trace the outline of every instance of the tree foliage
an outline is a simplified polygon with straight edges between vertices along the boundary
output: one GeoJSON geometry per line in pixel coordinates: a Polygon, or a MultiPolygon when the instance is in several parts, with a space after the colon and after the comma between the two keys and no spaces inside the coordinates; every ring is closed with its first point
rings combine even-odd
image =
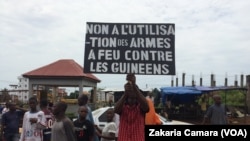
{"type": "Polygon", "coordinates": [[[66,98],[71,99],[77,99],[79,95],[79,91],[75,90],[75,91],[70,93],[70,95],[66,98]]]}
{"type": "Polygon", "coordinates": [[[161,101],[161,95],[160,91],[156,88],[154,90],[153,88],[152,94],[154,97],[154,105],[156,106],[160,104],[161,103],[160,99],[161,101]]]}
{"type": "Polygon", "coordinates": [[[204,101],[204,97],[205,98],[208,104],[209,105],[213,104],[213,102],[212,95],[215,94],[219,94],[222,98],[222,103],[223,103],[228,106],[233,106],[240,107],[245,106],[246,96],[245,98],[246,94],[246,93],[243,92],[245,91],[235,90],[222,90],[220,91],[212,92],[209,94],[204,94],[199,97],[196,102],[199,104],[200,104],[203,99],[204,101]]]}
{"type": "Polygon", "coordinates": [[[9,94],[8,88],[7,90],[6,88],[1,91],[2,93],[0,98],[0,102],[6,102],[11,100],[11,96],[9,94]]]}
{"type": "Polygon", "coordinates": [[[245,106],[246,96],[246,95],[243,91],[237,90],[229,90],[227,91],[220,91],[219,93],[222,97],[223,103],[227,105],[232,106],[240,107],[245,106]]]}

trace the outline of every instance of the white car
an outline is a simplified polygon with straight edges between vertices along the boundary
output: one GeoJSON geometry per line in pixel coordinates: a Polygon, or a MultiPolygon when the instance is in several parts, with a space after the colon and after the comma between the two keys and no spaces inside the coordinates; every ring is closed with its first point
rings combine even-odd
{"type": "Polygon", "coordinates": [[[185,121],[172,120],[168,120],[160,115],[158,114],[157,114],[160,118],[160,119],[164,126],[165,125],[194,125],[192,123],[184,122],[185,121]]]}
{"type": "MultiPolygon", "coordinates": [[[[98,127],[102,129],[105,125],[107,123],[106,114],[107,110],[111,107],[103,107],[98,109],[97,109],[93,111],[92,110],[92,114],[94,119],[95,124],[99,126],[98,127]]],[[[167,119],[163,117],[158,114],[158,117],[159,115],[161,122],[162,120],[163,125],[194,125],[191,123],[189,123],[176,120],[167,120],[167,119]]],[[[117,114],[115,114],[114,121],[117,123],[115,124],[119,124],[119,115],[117,114]]]]}

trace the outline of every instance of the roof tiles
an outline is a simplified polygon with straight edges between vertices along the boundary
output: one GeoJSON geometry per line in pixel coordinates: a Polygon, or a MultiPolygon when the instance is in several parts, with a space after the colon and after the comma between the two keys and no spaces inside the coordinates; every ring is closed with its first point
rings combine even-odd
{"type": "Polygon", "coordinates": [[[83,71],[83,67],[81,66],[73,60],[71,59],[63,59],[52,63],[36,69],[23,74],[23,76],[28,77],[65,77],[86,77],[94,80],[100,82],[100,81],[97,77],[90,73],[84,73],[83,71]]]}

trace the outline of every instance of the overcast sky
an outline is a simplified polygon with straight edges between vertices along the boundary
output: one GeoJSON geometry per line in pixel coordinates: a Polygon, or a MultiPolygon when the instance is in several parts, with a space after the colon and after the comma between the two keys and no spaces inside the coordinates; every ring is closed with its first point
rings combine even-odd
{"type": "MultiPolygon", "coordinates": [[[[240,80],[240,75],[250,75],[250,15],[250,0],[148,0],[64,0],[0,0],[0,60],[1,64],[0,71],[0,89],[9,88],[9,84],[18,84],[18,76],[29,71],[33,70],[61,59],[73,59],[83,67],[86,22],[136,23],[175,23],[175,34],[176,76],[162,75],[137,75],[137,84],[143,88],[147,86],[151,88],[166,86],[170,86],[171,79],[178,77],[180,86],[182,73],[186,72],[186,85],[191,85],[192,74],[198,86],[200,75],[204,80],[203,84],[209,86],[211,73],[215,74],[217,85],[224,85],[224,80],[227,74],[229,81],[229,85],[233,85],[235,79],[240,80]]],[[[97,87],[104,88],[122,88],[125,82],[125,74],[116,75],[106,74],[93,74],[101,80],[97,87]]]]}

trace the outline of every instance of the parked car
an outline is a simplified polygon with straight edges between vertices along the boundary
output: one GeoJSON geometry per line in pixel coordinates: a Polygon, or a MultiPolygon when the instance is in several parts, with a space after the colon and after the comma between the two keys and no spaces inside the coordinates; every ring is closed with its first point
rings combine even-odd
{"type": "MultiPolygon", "coordinates": [[[[102,129],[106,124],[107,123],[106,114],[107,110],[111,107],[104,107],[97,109],[93,111],[92,112],[92,116],[93,114],[94,121],[97,126],[102,129]]],[[[159,115],[161,122],[162,120],[163,125],[192,125],[194,124],[186,122],[175,120],[167,120],[167,119],[163,117],[158,114],[158,117],[159,115]]],[[[117,114],[116,113],[114,118],[119,118],[119,115],[117,114]]]]}
{"type": "Polygon", "coordinates": [[[184,122],[185,121],[173,120],[169,120],[165,118],[158,114],[157,114],[160,118],[161,122],[162,120],[163,125],[194,125],[192,123],[184,122]]]}

